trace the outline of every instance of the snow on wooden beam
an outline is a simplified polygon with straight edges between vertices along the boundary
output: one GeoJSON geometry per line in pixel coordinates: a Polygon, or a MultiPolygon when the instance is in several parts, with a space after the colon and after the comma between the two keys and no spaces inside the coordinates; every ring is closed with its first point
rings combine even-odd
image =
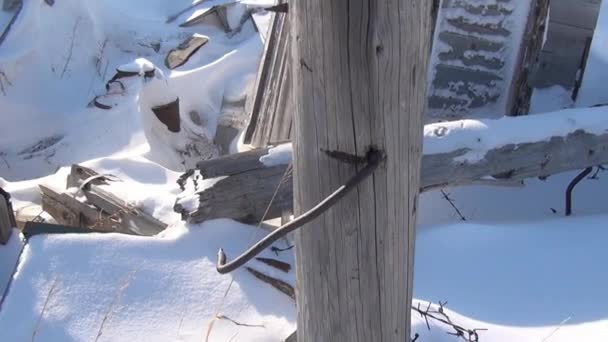
{"type": "MultiPolygon", "coordinates": [[[[421,178],[421,192],[436,188],[480,183],[502,185],[532,177],[548,176],[554,174],[608,163],[608,107],[573,109],[539,115],[503,118],[496,120],[464,120],[432,124],[424,126],[424,142],[421,178]]],[[[248,222],[258,222],[267,210],[266,219],[278,217],[292,206],[292,181],[288,165],[290,161],[289,145],[282,145],[276,148],[255,150],[199,163],[197,169],[203,178],[223,177],[207,188],[196,190],[193,195],[185,195],[174,207],[189,222],[200,222],[210,219],[225,217],[248,222]],[[275,196],[275,190],[280,183],[279,189],[275,196]]]]}

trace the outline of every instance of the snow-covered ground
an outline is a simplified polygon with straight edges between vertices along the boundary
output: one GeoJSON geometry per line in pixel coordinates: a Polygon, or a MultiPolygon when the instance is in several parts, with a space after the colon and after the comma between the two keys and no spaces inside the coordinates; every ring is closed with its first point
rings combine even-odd
{"type": "MultiPolygon", "coordinates": [[[[262,48],[262,39],[249,23],[231,38],[212,21],[187,28],[178,27],[180,21],[164,23],[169,16],[188,6],[192,1],[124,0],[61,0],[52,5],[26,0],[23,11],[0,49],[0,79],[6,93],[0,95],[0,185],[12,194],[16,211],[25,218],[40,214],[40,197],[37,186],[42,183],[62,190],[72,162],[121,178],[110,189],[169,225],[159,236],[145,237],[105,234],[34,236],[25,245],[17,233],[7,246],[0,246],[0,290],[4,290],[20,256],[17,269],[0,307],[0,341],[279,341],[295,329],[296,309],[292,300],[241,269],[228,276],[215,272],[216,252],[220,246],[231,257],[264,235],[266,231],[225,219],[197,225],[184,224],[172,208],[179,189],[176,183],[182,168],[151,153],[145,130],[149,109],[150,84],[142,77],[134,77],[109,111],[87,106],[95,96],[105,94],[105,84],[114,74],[116,68],[144,57],[163,73],[169,91],[180,97],[181,115],[189,131],[212,139],[223,114],[222,104],[241,102],[253,80],[262,48]],[[211,41],[175,72],[165,69],[164,58],[167,52],[195,32],[208,36],[211,41]],[[194,111],[200,116],[196,125],[189,115],[194,111]]],[[[546,181],[529,180],[524,188],[466,187],[426,193],[421,198],[416,254],[415,301],[448,301],[448,315],[465,328],[488,328],[480,333],[481,341],[608,341],[608,275],[605,271],[608,211],[605,200],[608,176],[600,171],[595,179],[585,179],[574,191],[574,218],[563,218],[564,190],[576,172],[549,177],[546,181]]],[[[418,341],[457,341],[448,328],[434,322],[429,332],[423,319],[414,314],[413,331],[420,334],[418,341]]],[[[543,112],[570,106],[562,89],[552,89],[535,93],[534,107],[543,112]]],[[[293,284],[295,272],[284,274],[255,261],[253,267],[293,284]]],[[[293,264],[293,253],[283,252],[277,258],[293,264]]],[[[262,28],[271,16],[259,15],[262,28]]]]}

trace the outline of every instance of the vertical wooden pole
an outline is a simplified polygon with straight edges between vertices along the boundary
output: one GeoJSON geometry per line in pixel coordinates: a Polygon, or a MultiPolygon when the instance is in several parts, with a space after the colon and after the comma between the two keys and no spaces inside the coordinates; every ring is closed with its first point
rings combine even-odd
{"type": "Polygon", "coordinates": [[[422,114],[425,102],[426,80],[432,29],[432,0],[297,0],[290,3],[293,83],[295,115],[294,180],[294,202],[296,215],[310,209],[355,173],[363,165],[353,165],[331,158],[320,150],[338,151],[363,156],[372,145],[386,153],[386,161],[373,175],[331,210],[296,233],[298,327],[298,341],[362,341],[409,341],[416,211],[422,142],[422,114]]]}

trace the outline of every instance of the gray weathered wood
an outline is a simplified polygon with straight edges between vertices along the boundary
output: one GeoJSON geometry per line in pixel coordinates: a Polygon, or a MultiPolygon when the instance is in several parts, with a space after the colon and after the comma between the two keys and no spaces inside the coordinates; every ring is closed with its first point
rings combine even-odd
{"type": "Polygon", "coordinates": [[[90,185],[89,189],[84,191],[87,201],[98,207],[115,219],[120,221],[122,226],[137,235],[148,236],[155,235],[164,230],[168,225],[156,219],[142,210],[133,206],[97,185],[90,185]]]}
{"type": "Polygon", "coordinates": [[[288,56],[290,47],[289,28],[289,20],[285,14],[277,13],[272,24],[259,70],[258,79],[255,86],[256,93],[248,101],[247,111],[250,116],[250,123],[245,133],[244,142],[255,147],[261,147],[281,141],[290,139],[293,119],[291,97],[291,67],[288,56]]]}
{"type": "Polygon", "coordinates": [[[22,0],[2,0],[2,10],[7,11],[11,11],[13,10],[22,4],[22,0]]]}
{"type": "Polygon", "coordinates": [[[530,82],[530,76],[536,70],[542,47],[549,9],[549,0],[531,0],[530,9],[520,48],[518,60],[512,78],[513,78],[509,89],[509,95],[507,99],[507,112],[511,115],[521,115],[529,113],[533,87],[530,82]]]}
{"type": "Polygon", "coordinates": [[[260,158],[268,153],[269,148],[261,148],[235,154],[223,156],[219,158],[202,161],[197,164],[197,168],[205,179],[218,177],[221,176],[228,176],[244,172],[255,169],[263,168],[265,166],[260,162],[260,158]]]}
{"type": "Polygon", "coordinates": [[[209,16],[215,14],[218,20],[226,32],[230,32],[230,27],[227,21],[226,14],[226,7],[236,4],[239,1],[228,0],[224,3],[214,5],[202,11],[196,16],[187,20],[179,25],[181,27],[188,27],[196,25],[202,23],[209,16]]]}
{"type": "Polygon", "coordinates": [[[88,203],[83,202],[75,197],[72,193],[61,193],[43,185],[39,186],[42,192],[43,209],[49,213],[57,222],[64,225],[86,227],[131,234],[148,236],[157,234],[166,228],[166,224],[156,219],[142,210],[131,205],[104,189],[102,185],[107,183],[102,178],[92,179],[90,178],[98,175],[94,170],[78,165],[73,165],[67,180],[68,188],[79,187],[86,198],[88,203]]]}
{"type": "Polygon", "coordinates": [[[297,331],[295,331],[285,339],[284,342],[297,342],[297,331]]]}
{"type": "Polygon", "coordinates": [[[540,56],[539,66],[531,78],[534,87],[546,87],[556,85],[560,85],[567,89],[573,88],[577,79],[579,68],[583,61],[586,43],[593,35],[597,20],[599,11],[600,0],[551,0],[547,39],[540,56]]]}
{"type": "Polygon", "coordinates": [[[410,337],[410,328],[416,205],[419,188],[420,160],[422,145],[422,116],[425,105],[426,76],[431,44],[432,0],[298,0],[290,3],[292,85],[294,108],[294,215],[298,216],[317,204],[357,171],[358,167],[331,158],[320,149],[363,155],[373,146],[383,151],[387,158],[372,176],[325,214],[296,232],[296,255],[298,326],[298,341],[407,341],[410,337]]]}
{"type": "MultiPolygon", "coordinates": [[[[422,157],[421,191],[426,191],[441,187],[472,184],[497,185],[511,185],[526,178],[552,175],[558,173],[608,163],[608,134],[595,135],[581,131],[577,131],[566,136],[542,137],[536,142],[506,145],[486,152],[484,158],[473,162],[457,161],[471,150],[463,148],[441,154],[427,154],[422,157]],[[494,175],[497,179],[487,178],[494,175]]],[[[272,172],[266,171],[267,167],[259,161],[260,157],[267,154],[267,149],[259,149],[214,160],[199,163],[199,172],[210,177],[229,176],[202,192],[201,197],[214,199],[201,202],[201,207],[189,213],[185,211],[184,217],[194,222],[200,222],[210,218],[225,217],[233,218],[248,217],[250,221],[257,221],[261,218],[274,192],[270,190],[276,188],[285,173],[286,177],[277,197],[270,207],[270,213],[267,218],[279,217],[283,208],[291,209],[290,189],[292,180],[290,174],[285,172],[287,165],[272,167],[272,172]],[[259,196],[255,194],[258,189],[266,189],[263,195],[259,196]],[[252,196],[262,203],[254,205],[251,201],[252,196]],[[214,214],[215,210],[221,210],[221,214],[214,214]]],[[[525,127],[527,117],[508,119],[515,120],[525,127]]],[[[488,130],[502,131],[501,125],[489,125],[488,130]]],[[[549,113],[545,116],[548,122],[556,116],[549,113]]],[[[427,137],[425,143],[432,144],[435,138],[427,137]]],[[[452,139],[449,135],[441,139],[452,139]]],[[[453,144],[457,146],[457,137],[453,144]]],[[[433,126],[441,127],[441,123],[433,126]]]]}
{"type": "Polygon", "coordinates": [[[39,185],[42,195],[42,209],[50,215],[58,223],[66,226],[88,228],[94,227],[96,229],[111,232],[116,232],[129,233],[122,230],[120,224],[108,219],[108,215],[100,212],[100,210],[89,204],[83,203],[70,194],[59,192],[49,187],[43,185],[39,185]]]}
{"type": "Polygon", "coordinates": [[[13,226],[10,219],[12,214],[10,211],[7,200],[5,201],[4,197],[0,195],[0,245],[3,245],[7,243],[10,237],[12,232],[13,226]]]}
{"type": "MultiPolygon", "coordinates": [[[[20,14],[24,6],[22,1],[17,1],[15,7],[16,5],[16,9],[11,19],[8,23],[3,29],[2,33],[0,35],[0,46],[2,45],[9,33],[13,25],[16,21],[20,14]]],[[[13,10],[13,8],[10,9],[13,10]]]]}
{"type": "Polygon", "coordinates": [[[269,205],[277,187],[286,173],[286,166],[280,165],[272,167],[259,168],[249,172],[244,172],[234,176],[225,178],[214,184],[210,191],[203,191],[198,194],[199,207],[191,213],[178,202],[174,208],[176,212],[181,213],[183,218],[191,222],[201,222],[209,219],[220,218],[231,218],[248,223],[256,223],[260,222],[265,213],[267,219],[280,217],[283,211],[292,209],[293,192],[291,178],[288,174],[285,183],[281,185],[277,195],[267,213],[266,210],[269,205]],[[242,191],[246,184],[247,191],[242,191]]]}
{"type": "Polygon", "coordinates": [[[186,63],[193,54],[195,53],[204,45],[209,41],[208,37],[198,34],[194,34],[185,40],[181,43],[175,48],[169,51],[166,57],[165,62],[165,66],[171,70],[176,68],[186,63]]]}

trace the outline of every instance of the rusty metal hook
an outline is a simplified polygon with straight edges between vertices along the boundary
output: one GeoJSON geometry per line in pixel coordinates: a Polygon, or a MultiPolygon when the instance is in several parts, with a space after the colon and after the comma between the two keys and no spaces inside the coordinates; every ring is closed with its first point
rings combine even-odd
{"type": "Polygon", "coordinates": [[[227,263],[225,253],[221,247],[218,252],[218,259],[216,269],[221,274],[229,273],[235,270],[254,258],[265,249],[284,236],[310,222],[324,213],[371,175],[377,168],[385,158],[385,154],[381,151],[371,147],[366,156],[367,164],[350,179],[314,207],[309,210],[288,223],[280,227],[265,237],[233,260],[227,263]]]}

